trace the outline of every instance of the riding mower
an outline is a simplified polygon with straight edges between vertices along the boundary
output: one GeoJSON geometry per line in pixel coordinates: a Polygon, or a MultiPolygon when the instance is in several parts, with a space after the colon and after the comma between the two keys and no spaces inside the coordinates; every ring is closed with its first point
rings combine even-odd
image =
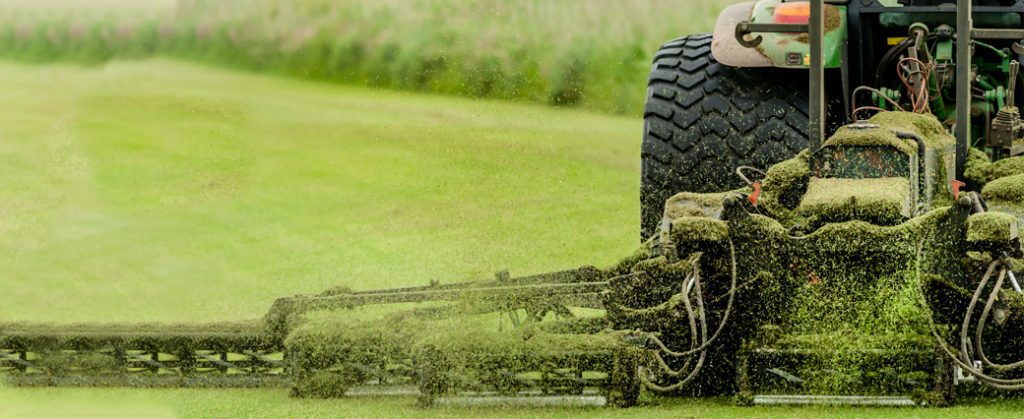
{"type": "Polygon", "coordinates": [[[1024,124],[1015,103],[1024,36],[1024,2],[1016,0],[936,1],[919,0],[763,1],[733,5],[721,14],[713,34],[689,36],[668,42],[656,53],[649,83],[642,148],[641,247],[615,265],[515,278],[502,271],[493,279],[366,291],[341,288],[279,299],[264,318],[245,323],[197,325],[0,325],[0,370],[13,385],[289,386],[298,397],[340,397],[358,394],[415,394],[425,407],[456,397],[583,400],[631,407],[646,393],[676,396],[732,396],[741,404],[810,404],[948,405],[960,394],[987,396],[1024,389],[1024,298],[1013,269],[1024,257],[1017,229],[1024,214],[1024,124]]]}

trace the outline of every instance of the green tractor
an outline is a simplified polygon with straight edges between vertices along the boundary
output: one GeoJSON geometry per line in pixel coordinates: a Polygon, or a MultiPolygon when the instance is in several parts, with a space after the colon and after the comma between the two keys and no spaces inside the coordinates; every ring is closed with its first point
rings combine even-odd
{"type": "Polygon", "coordinates": [[[666,43],[656,54],[649,84],[642,154],[641,247],[616,265],[515,278],[503,272],[488,280],[363,291],[342,289],[278,299],[264,318],[242,323],[198,325],[68,325],[0,324],[0,372],[14,385],[287,386],[299,397],[340,397],[358,393],[415,394],[424,406],[455,397],[568,399],[630,407],[646,393],[680,396],[734,396],[739,404],[950,404],[958,394],[991,395],[1024,387],[1024,297],[1013,270],[1024,256],[1017,230],[1024,212],[1024,125],[1015,102],[1024,37],[1024,0],[937,1],[920,0],[762,1],[734,5],[723,12],[713,34],[689,36],[666,43]]]}
{"type": "Polygon", "coordinates": [[[689,35],[666,43],[656,54],[649,84],[644,126],[642,192],[642,237],[652,237],[661,221],[663,202],[678,191],[714,192],[738,188],[744,183],[732,173],[739,165],[766,168],[809,148],[818,148],[822,140],[842,126],[881,110],[929,113],[958,138],[956,177],[962,179],[969,148],[985,149],[995,160],[1009,156],[1019,135],[1013,104],[1017,67],[1012,65],[1024,51],[1019,44],[1024,3],[1012,0],[963,2],[914,0],[824,1],[821,33],[809,34],[810,3],[795,1],[762,1],[737,4],[722,11],[713,34],[689,35]],[[970,26],[970,38],[965,41],[957,27],[970,26]],[[955,130],[957,120],[971,120],[955,130]],[[955,65],[970,60],[970,66],[955,65]],[[971,105],[957,107],[966,100],[971,105]]]}
{"type": "MultiPolygon", "coordinates": [[[[1013,272],[1014,260],[1022,256],[1016,225],[1024,214],[1024,195],[1012,192],[1024,186],[1021,115],[1014,101],[1024,47],[1024,1],[899,1],[895,0],[807,1],[764,0],[731,6],[721,14],[713,34],[683,37],[665,44],[656,55],[649,84],[642,154],[642,235],[669,266],[687,255],[700,255],[694,269],[713,279],[711,297],[747,293],[743,304],[718,303],[718,323],[735,322],[722,332],[705,365],[714,381],[679,380],[680,355],[700,331],[655,344],[658,368],[641,379],[661,379],[650,388],[675,391],[694,386],[713,393],[737,392],[745,402],[806,403],[823,400],[884,403],[949,402],[959,384],[978,383],[997,389],[1019,389],[1024,382],[1013,371],[1024,365],[1019,312],[1023,298],[1013,272]]],[[[619,328],[656,326],[619,315],[619,328]]]]}

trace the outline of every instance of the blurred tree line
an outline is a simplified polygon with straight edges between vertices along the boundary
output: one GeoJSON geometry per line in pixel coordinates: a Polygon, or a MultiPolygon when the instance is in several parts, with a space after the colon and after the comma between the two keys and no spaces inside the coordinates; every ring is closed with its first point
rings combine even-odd
{"type": "Polygon", "coordinates": [[[79,8],[69,13],[16,10],[0,11],[0,57],[34,62],[67,61],[95,64],[118,58],[136,58],[161,55],[251,70],[368,86],[591,108],[608,112],[640,114],[651,56],[662,42],[681,35],[711,30],[717,13],[731,0],[285,0],[178,0],[177,5],[162,13],[149,14],[106,12],[84,13],[79,8]]]}

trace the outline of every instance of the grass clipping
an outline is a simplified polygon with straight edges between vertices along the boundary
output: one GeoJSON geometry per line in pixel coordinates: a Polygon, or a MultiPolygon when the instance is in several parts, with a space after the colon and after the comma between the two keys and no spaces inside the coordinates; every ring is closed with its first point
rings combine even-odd
{"type": "Polygon", "coordinates": [[[912,210],[909,200],[910,183],[906,178],[891,178],[855,179],[831,178],[812,178],[799,209],[800,214],[817,217],[821,221],[841,221],[854,219],[865,220],[882,225],[895,224],[909,218],[912,210]]]}
{"type": "Polygon", "coordinates": [[[981,185],[985,185],[998,179],[1020,175],[1024,174],[1024,156],[1011,157],[992,162],[984,152],[978,149],[971,148],[969,154],[968,159],[965,165],[965,177],[969,180],[981,185]]]}
{"type": "Polygon", "coordinates": [[[915,134],[922,139],[929,148],[941,149],[955,144],[955,139],[951,135],[944,131],[942,124],[932,115],[919,114],[906,112],[882,112],[869,119],[865,123],[878,125],[880,129],[853,129],[848,126],[840,128],[833,136],[826,141],[825,146],[836,145],[886,145],[895,147],[908,154],[917,154],[917,146],[913,141],[900,139],[892,131],[901,131],[915,134]]]}
{"type": "Polygon", "coordinates": [[[1020,205],[1024,204],[1024,174],[1020,174],[997,179],[989,183],[983,188],[982,195],[986,200],[1013,203],[1020,205]]]}
{"type": "MultiPolygon", "coordinates": [[[[425,395],[435,396],[460,389],[514,391],[522,389],[525,375],[537,374],[550,369],[570,368],[582,371],[608,371],[614,366],[616,354],[629,349],[617,335],[610,333],[588,333],[564,326],[563,322],[546,321],[514,327],[505,313],[469,314],[464,313],[434,317],[412,312],[398,312],[354,322],[341,315],[309,320],[291,334],[285,344],[293,366],[296,380],[293,390],[295,395],[307,397],[340,397],[351,387],[373,379],[388,381],[388,377],[409,376],[408,372],[417,370],[417,384],[425,395]],[[558,328],[544,328],[550,324],[558,324],[558,328]]],[[[577,319],[594,331],[594,324],[584,317],[577,319]]],[[[603,319],[597,318],[603,327],[603,319]]]]}

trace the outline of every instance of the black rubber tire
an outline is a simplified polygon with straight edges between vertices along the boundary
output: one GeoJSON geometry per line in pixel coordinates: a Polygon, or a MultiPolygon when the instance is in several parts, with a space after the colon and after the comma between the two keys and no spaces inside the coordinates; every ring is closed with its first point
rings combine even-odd
{"type": "Polygon", "coordinates": [[[766,68],[749,69],[728,67],[717,62],[711,53],[711,34],[700,34],[680,38],[664,44],[655,56],[649,81],[644,117],[644,132],[641,150],[642,166],[641,191],[641,237],[646,239],[656,232],[662,217],[664,201],[677,192],[718,192],[741,187],[743,182],[733,173],[737,166],[746,165],[766,169],[773,164],[791,157],[807,146],[808,109],[806,71],[766,68]]]}

